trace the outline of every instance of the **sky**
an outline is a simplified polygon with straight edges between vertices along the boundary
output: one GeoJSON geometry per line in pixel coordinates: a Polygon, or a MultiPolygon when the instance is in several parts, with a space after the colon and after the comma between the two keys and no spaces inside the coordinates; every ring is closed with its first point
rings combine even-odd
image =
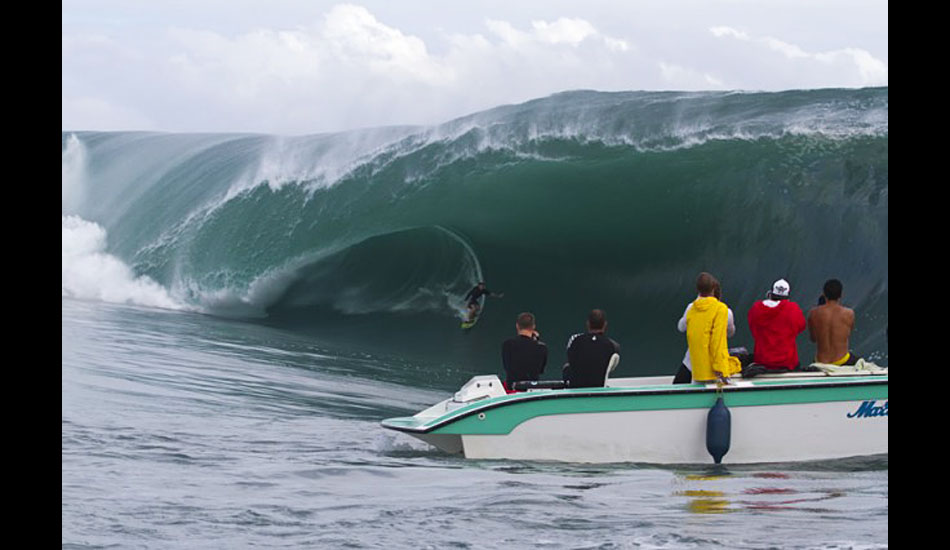
{"type": "Polygon", "coordinates": [[[500,105],[518,103],[568,90],[727,90],[768,91],[837,87],[888,86],[888,13],[886,0],[440,0],[379,0],[346,2],[315,0],[64,0],[62,4],[62,130],[139,130],[181,132],[244,132],[296,135],[393,125],[432,125],[500,105]]]}

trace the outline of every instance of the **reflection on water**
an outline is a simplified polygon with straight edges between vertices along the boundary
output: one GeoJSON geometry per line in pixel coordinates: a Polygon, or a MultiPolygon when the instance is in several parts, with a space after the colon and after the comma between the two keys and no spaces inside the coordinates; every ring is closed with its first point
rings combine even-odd
{"type": "Polygon", "coordinates": [[[694,497],[689,500],[687,508],[691,513],[706,514],[719,514],[732,511],[729,508],[730,501],[724,497],[725,493],[718,491],[692,490],[688,490],[680,493],[683,496],[694,497]]]}
{"type": "MultiPolygon", "coordinates": [[[[682,496],[689,497],[686,508],[689,512],[697,514],[721,514],[733,511],[730,507],[731,502],[726,497],[726,491],[705,489],[687,489],[673,493],[676,496],[682,496]]],[[[704,483],[728,478],[728,475],[705,475],[689,474],[682,477],[689,482],[699,482],[704,483]]]]}
{"type": "Polygon", "coordinates": [[[766,511],[794,511],[814,513],[825,513],[844,512],[843,508],[825,505],[816,507],[810,503],[825,502],[849,496],[848,492],[838,487],[833,488],[819,487],[802,489],[802,482],[810,482],[812,476],[800,476],[779,472],[745,472],[740,471],[712,475],[676,473],[677,485],[685,484],[688,488],[673,491],[674,497],[688,497],[685,507],[692,514],[722,514],[743,510],[766,511]]]}

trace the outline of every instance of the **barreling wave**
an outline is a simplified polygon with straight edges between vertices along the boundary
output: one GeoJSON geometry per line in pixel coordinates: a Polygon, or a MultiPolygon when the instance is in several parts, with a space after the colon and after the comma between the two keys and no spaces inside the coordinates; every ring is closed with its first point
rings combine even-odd
{"type": "Polygon", "coordinates": [[[825,278],[837,277],[845,283],[846,302],[858,309],[862,328],[857,346],[886,355],[888,225],[887,88],[770,93],[571,92],[482,112],[432,127],[396,127],[297,137],[253,135],[69,132],[63,134],[63,215],[78,216],[108,232],[108,253],[162,287],[177,305],[213,313],[285,324],[395,314],[411,327],[414,319],[458,316],[467,288],[483,277],[507,295],[487,308],[508,326],[518,310],[533,310],[544,326],[568,333],[591,307],[607,308],[612,326],[622,326],[636,340],[681,354],[682,336],[671,329],[692,293],[696,272],[710,270],[724,282],[725,298],[739,316],[779,277],[787,278],[803,307],[816,299],[825,278]]]}

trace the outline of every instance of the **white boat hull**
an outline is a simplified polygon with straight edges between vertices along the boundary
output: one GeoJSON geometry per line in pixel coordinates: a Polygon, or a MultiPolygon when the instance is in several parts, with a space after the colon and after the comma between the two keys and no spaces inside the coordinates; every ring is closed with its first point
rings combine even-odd
{"type": "Polygon", "coordinates": [[[807,373],[799,375],[771,376],[751,381],[737,380],[723,388],[704,384],[672,385],[663,377],[612,380],[605,388],[543,389],[507,395],[496,376],[474,377],[453,397],[408,417],[385,419],[382,426],[412,435],[445,451],[476,459],[542,460],[587,463],[635,462],[673,464],[711,463],[711,451],[707,449],[707,434],[720,444],[727,441],[728,449],[722,463],[746,463],[811,461],[884,454],[888,453],[887,375],[842,376],[807,373]],[[729,410],[728,424],[707,423],[712,406],[720,396],[729,410]]]}
{"type": "MultiPolygon", "coordinates": [[[[707,409],[685,409],[677,410],[566,414],[533,418],[519,425],[507,435],[460,435],[462,451],[467,458],[494,459],[551,460],[577,462],[709,463],[710,456],[705,446],[707,409]]],[[[729,463],[747,463],[819,460],[873,454],[888,453],[888,416],[872,418],[848,418],[847,414],[857,410],[862,402],[832,403],[747,407],[738,407],[730,409],[732,420],[730,448],[723,461],[729,463]]]]}

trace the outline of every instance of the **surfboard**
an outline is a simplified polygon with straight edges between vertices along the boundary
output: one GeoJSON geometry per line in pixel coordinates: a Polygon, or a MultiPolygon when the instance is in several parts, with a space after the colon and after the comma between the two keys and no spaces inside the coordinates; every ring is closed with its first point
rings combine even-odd
{"type": "Polygon", "coordinates": [[[479,299],[480,301],[480,307],[478,311],[474,317],[470,320],[463,320],[461,323],[461,328],[464,330],[468,330],[475,326],[484,310],[485,299],[484,296],[479,299]]]}

